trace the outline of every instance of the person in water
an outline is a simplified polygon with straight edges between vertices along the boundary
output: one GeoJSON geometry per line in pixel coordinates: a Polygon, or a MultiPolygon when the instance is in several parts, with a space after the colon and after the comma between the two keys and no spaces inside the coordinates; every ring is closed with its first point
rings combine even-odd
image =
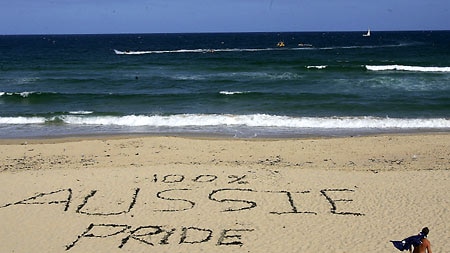
{"type": "MultiPolygon", "coordinates": [[[[418,245],[414,245],[414,249],[412,252],[415,253],[432,253],[431,247],[431,243],[430,242],[427,238],[429,231],[428,227],[424,227],[421,232],[423,234],[423,238],[421,239],[421,243],[418,245]]],[[[411,252],[411,248],[408,250],[411,252]]]]}

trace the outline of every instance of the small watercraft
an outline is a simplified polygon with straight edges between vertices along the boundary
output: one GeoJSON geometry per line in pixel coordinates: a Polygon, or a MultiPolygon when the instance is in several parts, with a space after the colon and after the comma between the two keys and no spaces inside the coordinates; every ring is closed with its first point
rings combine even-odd
{"type": "Polygon", "coordinates": [[[283,41],[281,41],[277,43],[277,47],[285,47],[285,45],[283,41]]]}

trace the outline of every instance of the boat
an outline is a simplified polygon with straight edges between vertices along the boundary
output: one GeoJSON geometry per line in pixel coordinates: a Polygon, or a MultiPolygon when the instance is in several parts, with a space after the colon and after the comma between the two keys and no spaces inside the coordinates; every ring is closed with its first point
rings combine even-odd
{"type": "Polygon", "coordinates": [[[371,36],[371,32],[369,28],[367,32],[368,33],[363,34],[363,37],[367,37],[371,36]]]}
{"type": "Polygon", "coordinates": [[[281,41],[277,43],[277,47],[285,47],[285,45],[283,41],[281,41]]]}

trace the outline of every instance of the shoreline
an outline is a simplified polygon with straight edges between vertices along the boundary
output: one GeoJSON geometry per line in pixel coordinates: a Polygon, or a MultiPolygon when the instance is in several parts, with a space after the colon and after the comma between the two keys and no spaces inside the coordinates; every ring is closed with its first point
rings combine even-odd
{"type": "Polygon", "coordinates": [[[101,134],[97,133],[77,134],[51,135],[12,137],[0,138],[0,145],[9,144],[38,143],[56,143],[86,140],[126,139],[139,138],[166,137],[182,138],[199,139],[212,140],[216,139],[221,140],[291,140],[316,139],[352,138],[367,137],[397,136],[427,135],[446,135],[450,134],[450,131],[444,130],[415,130],[407,131],[404,130],[400,131],[365,132],[358,132],[354,134],[347,133],[329,134],[300,134],[259,136],[247,137],[237,137],[226,134],[206,133],[105,133],[101,134]]]}
{"type": "Polygon", "coordinates": [[[396,250],[389,241],[402,239],[416,233],[424,226],[431,228],[429,237],[434,251],[443,252],[449,245],[448,227],[450,198],[450,133],[423,133],[419,134],[392,134],[375,136],[253,139],[206,137],[128,135],[112,136],[81,136],[54,139],[0,140],[0,218],[6,228],[0,237],[0,252],[28,252],[43,248],[48,253],[77,252],[142,252],[146,251],[177,252],[293,252],[362,252],[376,249],[389,252],[396,250]]]}
{"type": "MultiPolygon", "coordinates": [[[[318,136],[346,136],[384,134],[434,132],[450,132],[450,121],[445,118],[383,118],[367,116],[355,117],[294,117],[258,114],[252,115],[199,115],[193,114],[185,118],[179,115],[172,115],[174,123],[170,126],[160,126],[152,120],[162,120],[154,117],[163,117],[161,116],[132,116],[110,117],[104,116],[104,120],[99,116],[95,117],[71,116],[82,122],[75,124],[58,123],[30,124],[26,123],[28,119],[21,119],[22,124],[0,124],[0,139],[33,138],[54,138],[70,136],[127,135],[200,136],[216,136],[234,138],[284,138],[318,136]],[[137,121],[142,125],[133,126],[133,123],[126,123],[127,117],[138,117],[137,121]],[[213,122],[208,125],[202,125],[202,121],[213,122]],[[99,124],[92,124],[91,120],[99,120],[99,124]],[[257,117],[255,126],[252,117],[257,117]],[[231,120],[232,124],[223,123],[231,120]]],[[[40,119],[45,121],[49,119],[40,119]]]]}

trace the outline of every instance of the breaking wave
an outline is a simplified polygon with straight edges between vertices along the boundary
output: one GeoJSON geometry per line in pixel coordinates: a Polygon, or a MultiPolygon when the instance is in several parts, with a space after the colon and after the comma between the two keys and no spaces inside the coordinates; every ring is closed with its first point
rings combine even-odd
{"type": "Polygon", "coordinates": [[[327,65],[313,65],[309,66],[306,66],[307,69],[324,69],[328,67],[327,65]]]}
{"type": "Polygon", "coordinates": [[[188,49],[166,50],[153,50],[135,51],[125,50],[127,51],[122,51],[114,49],[115,54],[120,55],[133,55],[154,54],[176,53],[204,53],[225,52],[251,52],[264,51],[277,50],[274,48],[259,48],[261,49],[256,48],[252,49],[252,48],[241,49],[235,48],[231,48],[229,49],[188,49]]]}
{"type": "Polygon", "coordinates": [[[221,114],[183,114],[163,116],[164,115],[154,115],[150,116],[142,115],[110,116],[96,116],[89,112],[71,112],[73,113],[58,116],[46,117],[0,117],[0,124],[40,124],[56,122],[60,122],[71,125],[90,125],[142,127],[142,126],[157,127],[182,127],[225,126],[269,127],[292,128],[336,129],[363,129],[367,128],[382,129],[443,129],[450,128],[450,119],[442,118],[387,118],[364,116],[366,117],[297,117],[281,116],[262,114],[241,115],[221,114]]]}
{"type": "Polygon", "coordinates": [[[367,65],[365,66],[367,70],[376,71],[403,71],[422,72],[450,72],[450,67],[428,67],[416,66],[396,65],[367,65]]]}
{"type": "Polygon", "coordinates": [[[345,46],[323,47],[314,47],[314,45],[308,44],[302,44],[292,47],[282,47],[252,48],[208,48],[186,49],[162,50],[127,50],[123,51],[121,50],[113,49],[114,53],[118,55],[132,55],[155,54],[162,54],[185,53],[204,53],[227,52],[258,52],[263,51],[286,50],[325,50],[348,49],[366,49],[375,48],[396,47],[409,46],[409,44],[399,44],[379,45],[357,46],[345,46]]]}
{"type": "Polygon", "coordinates": [[[240,94],[249,93],[251,92],[237,91],[220,91],[219,94],[224,95],[235,95],[240,94]]]}
{"type": "Polygon", "coordinates": [[[39,94],[38,92],[30,91],[25,91],[23,92],[0,92],[0,97],[5,96],[18,96],[24,98],[26,98],[33,94],[39,94]]]}

